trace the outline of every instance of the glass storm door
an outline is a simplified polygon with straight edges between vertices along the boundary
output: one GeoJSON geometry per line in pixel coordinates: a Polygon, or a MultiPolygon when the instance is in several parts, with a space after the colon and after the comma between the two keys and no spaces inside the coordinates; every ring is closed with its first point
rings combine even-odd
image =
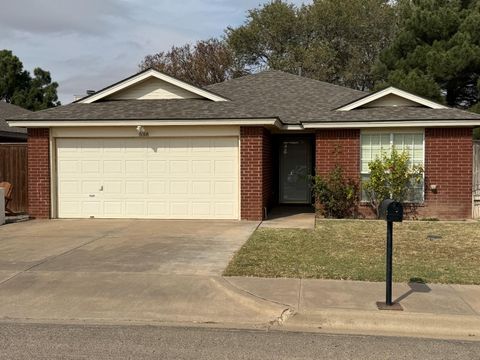
{"type": "Polygon", "coordinates": [[[311,194],[309,177],[311,174],[311,165],[310,142],[307,140],[286,140],[280,142],[279,167],[279,173],[280,182],[279,191],[279,203],[302,204],[307,204],[311,203],[311,194]]]}

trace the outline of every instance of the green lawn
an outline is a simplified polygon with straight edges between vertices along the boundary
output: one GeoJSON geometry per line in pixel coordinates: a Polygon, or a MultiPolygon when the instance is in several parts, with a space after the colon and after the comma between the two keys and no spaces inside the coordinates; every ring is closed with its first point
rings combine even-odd
{"type": "MultiPolygon", "coordinates": [[[[318,220],[316,230],[284,229],[258,229],[234,257],[224,272],[225,276],[243,276],[346,279],[354,280],[384,281],[385,271],[385,243],[386,223],[382,221],[348,220],[318,220]]],[[[469,222],[408,221],[394,225],[394,280],[399,282],[418,281],[439,283],[480,284],[480,222],[469,222]],[[431,235],[442,237],[433,241],[427,238],[431,235]]]]}

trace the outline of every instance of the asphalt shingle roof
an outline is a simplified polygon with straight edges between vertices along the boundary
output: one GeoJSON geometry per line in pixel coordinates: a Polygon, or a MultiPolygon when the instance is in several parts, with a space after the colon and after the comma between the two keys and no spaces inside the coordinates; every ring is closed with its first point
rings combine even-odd
{"type": "Polygon", "coordinates": [[[457,109],[433,109],[421,107],[385,107],[358,109],[350,111],[335,111],[338,107],[364,97],[368,93],[278,71],[269,70],[205,87],[205,89],[231,100],[224,102],[214,102],[209,100],[195,99],[153,100],[129,100],[101,101],[89,104],[75,103],[14,118],[20,120],[171,120],[210,119],[279,118],[285,124],[295,124],[309,122],[370,121],[395,120],[480,120],[480,115],[457,109]]]}
{"type": "Polygon", "coordinates": [[[25,109],[18,106],[7,103],[3,101],[0,101],[0,132],[16,133],[20,133],[24,134],[28,131],[24,128],[10,127],[5,120],[7,119],[24,115],[31,113],[31,111],[25,109]]]}

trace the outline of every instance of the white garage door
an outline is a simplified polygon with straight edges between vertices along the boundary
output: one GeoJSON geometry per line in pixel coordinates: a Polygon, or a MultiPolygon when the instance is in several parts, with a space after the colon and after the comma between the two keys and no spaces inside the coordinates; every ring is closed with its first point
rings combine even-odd
{"type": "Polygon", "coordinates": [[[95,139],[57,139],[58,213],[59,218],[143,218],[174,219],[239,219],[238,139],[234,137],[194,137],[188,138],[95,139]]]}

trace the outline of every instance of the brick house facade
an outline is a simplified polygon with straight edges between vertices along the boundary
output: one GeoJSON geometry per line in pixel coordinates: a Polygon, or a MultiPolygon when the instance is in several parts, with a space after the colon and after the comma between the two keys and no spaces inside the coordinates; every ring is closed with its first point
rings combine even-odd
{"type": "MultiPolygon", "coordinates": [[[[480,115],[446,107],[394,88],[370,94],[276,71],[268,71],[200,89],[178,81],[154,70],[147,70],[67,106],[33,113],[8,121],[10,125],[28,127],[28,194],[30,215],[37,218],[62,217],[110,217],[107,213],[89,214],[107,207],[114,210],[112,217],[132,218],[203,218],[228,218],[246,220],[261,220],[272,206],[282,203],[279,188],[287,186],[293,195],[291,203],[311,204],[312,197],[296,191],[295,184],[305,185],[305,174],[326,174],[337,164],[342,166],[346,176],[358,180],[364,176],[363,141],[366,133],[390,133],[392,143],[395,131],[411,132],[416,139],[425,171],[422,201],[416,205],[417,216],[444,219],[466,219],[472,217],[472,129],[480,124],[480,115]],[[96,151],[102,155],[104,146],[109,149],[108,167],[103,163],[96,164],[88,171],[84,171],[82,156],[69,158],[72,173],[61,192],[58,157],[59,141],[78,150],[94,141],[96,151]],[[179,155],[175,158],[161,157],[162,152],[150,151],[163,146],[159,139],[166,139],[177,147],[186,146],[185,151],[192,156],[179,155]],[[118,199],[110,197],[105,204],[103,175],[109,172],[104,178],[117,181],[118,199]],[[286,150],[279,143],[288,143],[292,149],[288,172],[281,173],[281,158],[286,150]],[[148,169],[148,156],[155,157],[155,168],[152,176],[148,169]],[[128,97],[148,92],[149,101],[128,97]],[[302,141],[311,144],[306,149],[303,157],[299,150],[302,141]],[[123,144],[117,153],[110,149],[116,141],[123,144]],[[136,149],[151,154],[140,160],[136,149]],[[129,176],[126,166],[130,164],[135,167],[129,176]],[[85,179],[87,186],[75,182],[78,178],[85,179]],[[90,201],[85,208],[78,198],[90,201]],[[95,176],[88,178],[91,171],[98,171],[95,176]],[[181,215],[182,207],[189,211],[181,215]],[[141,87],[149,80],[148,88],[141,87]],[[156,202],[151,204],[150,193],[156,202]],[[68,212],[60,212],[68,205],[68,212]]],[[[368,206],[360,205],[360,213],[367,217],[374,215],[368,206]]],[[[87,167],[96,162],[95,156],[91,155],[87,167]]],[[[75,156],[71,150],[68,156],[75,156]]]]}

